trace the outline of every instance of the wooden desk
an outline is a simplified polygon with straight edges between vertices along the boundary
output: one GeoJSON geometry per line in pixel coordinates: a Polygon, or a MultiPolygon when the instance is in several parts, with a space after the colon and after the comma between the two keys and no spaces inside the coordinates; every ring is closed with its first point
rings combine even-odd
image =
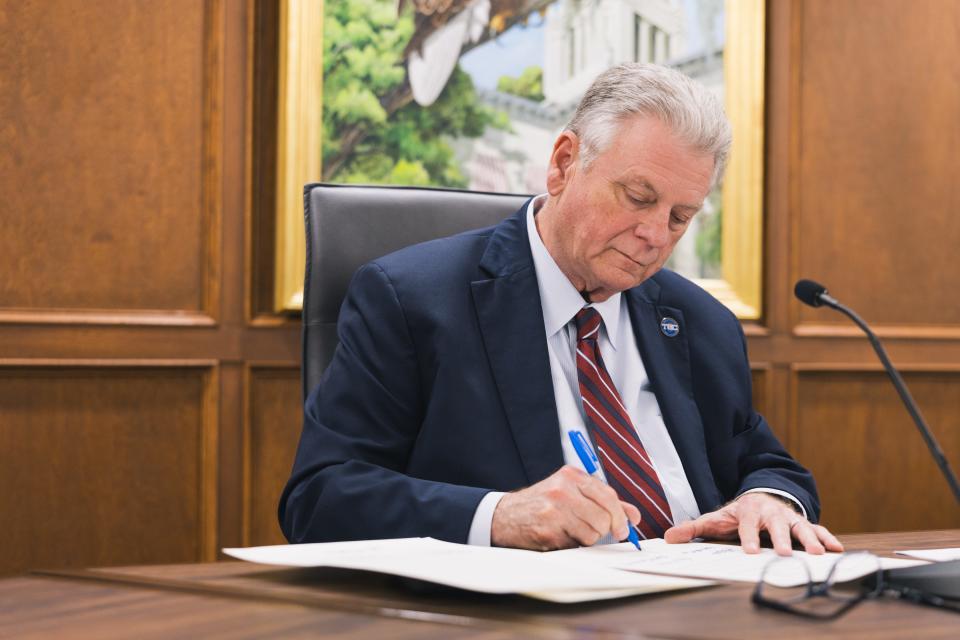
{"type": "MultiPolygon", "coordinates": [[[[695,638],[904,638],[960,638],[960,615],[892,600],[865,602],[835,622],[809,621],[778,612],[755,608],[748,600],[753,586],[739,583],[679,593],[636,597],[612,602],[576,605],[557,605],[515,597],[489,596],[459,592],[416,593],[387,576],[326,569],[285,569],[236,562],[133,567],[53,572],[0,580],[0,637],[241,637],[440,638],[496,638],[519,637],[583,638],[644,637],[695,638]]],[[[845,547],[888,554],[895,549],[960,546],[960,530],[842,536],[845,547]]]]}

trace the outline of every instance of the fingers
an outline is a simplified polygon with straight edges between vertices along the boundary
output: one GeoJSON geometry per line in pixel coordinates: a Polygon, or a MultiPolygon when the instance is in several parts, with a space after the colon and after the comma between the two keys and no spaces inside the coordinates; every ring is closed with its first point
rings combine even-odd
{"type": "Polygon", "coordinates": [[[740,522],[738,528],[743,549],[748,553],[754,553],[759,550],[758,535],[760,531],[767,530],[777,555],[788,556],[792,554],[792,540],[796,539],[808,554],[819,555],[827,551],[843,552],[843,546],[827,529],[819,525],[814,525],[798,515],[791,507],[781,501],[763,493],[756,493],[742,496],[729,506],[734,506],[733,512],[740,522]]]}
{"type": "Polygon", "coordinates": [[[748,512],[742,516],[738,524],[738,533],[743,551],[749,554],[754,554],[759,552],[760,548],[759,534],[760,530],[760,525],[758,519],[755,514],[748,512]]]}
{"type": "Polygon", "coordinates": [[[725,538],[735,531],[739,536],[744,553],[753,554],[760,552],[760,531],[767,531],[777,555],[786,556],[792,555],[792,540],[796,539],[809,554],[820,555],[826,551],[843,552],[843,547],[837,538],[824,527],[812,524],[798,515],[791,507],[780,500],[762,492],[744,495],[719,510],[703,515],[695,520],[678,524],[666,531],[664,537],[667,543],[685,543],[696,537],[711,538],[725,538]]]}
{"type": "Polygon", "coordinates": [[[803,547],[805,552],[815,555],[821,555],[827,551],[842,552],[843,546],[826,528],[819,525],[815,525],[801,518],[796,518],[784,529],[784,522],[777,517],[770,522],[765,527],[769,533],[775,550],[780,556],[792,555],[791,539],[796,539],[803,547]]]}
{"type": "Polygon", "coordinates": [[[818,536],[814,525],[802,519],[796,519],[790,526],[790,532],[803,546],[805,551],[810,554],[819,555],[824,554],[825,548],[818,536]]]}
{"type": "Polygon", "coordinates": [[[744,552],[751,554],[760,552],[759,535],[761,531],[767,531],[775,551],[780,556],[792,556],[792,534],[791,527],[798,522],[803,522],[792,508],[780,499],[768,494],[755,492],[743,495],[729,505],[729,513],[738,520],[738,530],[744,552]]]}
{"type": "Polygon", "coordinates": [[[498,546],[543,550],[594,544],[606,533],[611,532],[620,539],[626,539],[628,533],[627,520],[638,522],[640,515],[635,507],[621,503],[614,490],[598,480],[573,467],[565,466],[546,479],[525,489],[506,494],[497,505],[491,523],[491,544],[498,546]]]}
{"type": "Polygon", "coordinates": [[[840,542],[829,530],[822,526],[813,524],[805,520],[797,518],[790,526],[790,532],[795,539],[802,544],[806,552],[815,555],[821,555],[827,551],[836,552],[844,552],[844,547],[840,542]]]}
{"type": "Polygon", "coordinates": [[[676,544],[685,543],[697,537],[701,537],[702,517],[695,520],[687,521],[676,525],[668,529],[664,534],[664,540],[669,544],[676,544]]]}
{"type": "Polygon", "coordinates": [[[695,538],[729,539],[737,530],[737,520],[731,517],[726,508],[705,514],[694,520],[681,523],[667,530],[664,535],[665,542],[672,544],[688,542],[695,538]]]}
{"type": "Polygon", "coordinates": [[[572,546],[591,546],[597,543],[606,532],[601,532],[596,529],[593,524],[579,517],[573,517],[565,520],[562,525],[564,534],[570,538],[574,543],[572,546]]]}
{"type": "MultiPolygon", "coordinates": [[[[777,516],[771,518],[766,522],[765,527],[769,534],[775,551],[779,556],[788,556],[792,555],[792,548],[791,525],[790,521],[782,515],[778,514],[777,516]]],[[[795,524],[803,521],[797,520],[795,524]]]]}
{"type": "MultiPolygon", "coordinates": [[[[605,508],[583,495],[583,499],[577,499],[575,504],[570,507],[571,522],[565,525],[565,530],[581,544],[585,546],[590,546],[611,530],[611,516],[605,508]],[[580,536],[571,535],[576,531],[583,531],[584,535],[580,536]],[[574,520],[583,525],[574,524],[574,520]]],[[[578,485],[574,490],[582,492],[578,485]]]]}
{"type": "Polygon", "coordinates": [[[614,490],[598,480],[573,467],[564,467],[547,480],[554,479],[546,496],[560,512],[562,516],[557,523],[562,531],[579,545],[590,546],[594,544],[615,526],[618,516],[625,533],[626,520],[614,490]]]}
{"type": "Polygon", "coordinates": [[[621,506],[626,514],[628,520],[635,526],[639,525],[641,518],[641,514],[638,508],[634,505],[628,502],[620,501],[621,506]]]}
{"type": "MultiPolygon", "coordinates": [[[[590,511],[592,517],[591,524],[598,525],[603,533],[610,531],[617,540],[625,540],[628,535],[627,517],[621,502],[613,489],[595,478],[588,477],[578,484],[579,491],[595,505],[604,511],[603,515],[595,515],[590,511]]],[[[585,512],[590,510],[584,508],[585,512]]]]}
{"type": "Polygon", "coordinates": [[[818,539],[823,545],[827,551],[836,552],[843,552],[844,548],[842,544],[827,528],[820,525],[813,525],[813,529],[818,539]]]}

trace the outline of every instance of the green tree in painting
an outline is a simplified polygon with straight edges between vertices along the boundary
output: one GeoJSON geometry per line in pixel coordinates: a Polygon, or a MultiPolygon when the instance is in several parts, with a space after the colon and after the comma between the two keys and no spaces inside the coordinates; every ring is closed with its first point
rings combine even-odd
{"type": "Polygon", "coordinates": [[[480,137],[487,125],[505,126],[496,112],[479,104],[471,78],[457,67],[437,101],[426,109],[412,102],[406,77],[405,58],[407,46],[415,29],[411,10],[397,18],[395,0],[350,0],[325,3],[323,131],[323,179],[329,181],[426,185],[467,186],[444,137],[480,137]]]}
{"type": "Polygon", "coordinates": [[[544,98],[542,83],[543,69],[538,66],[530,66],[525,69],[519,77],[502,76],[498,80],[497,89],[502,92],[514,95],[538,102],[542,102],[544,98]]]}

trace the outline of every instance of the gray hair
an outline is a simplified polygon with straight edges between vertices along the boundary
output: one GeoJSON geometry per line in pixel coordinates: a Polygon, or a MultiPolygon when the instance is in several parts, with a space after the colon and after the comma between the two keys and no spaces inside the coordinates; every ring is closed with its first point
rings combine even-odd
{"type": "Polygon", "coordinates": [[[679,138],[697,150],[714,157],[714,172],[712,184],[716,184],[723,174],[731,146],[731,128],[720,102],[708,89],[676,70],[658,65],[637,63],[624,63],[607,70],[597,77],[580,102],[566,129],[576,134],[580,140],[581,166],[585,169],[606,149],[616,134],[619,126],[632,115],[653,116],[670,127],[679,138]]]}

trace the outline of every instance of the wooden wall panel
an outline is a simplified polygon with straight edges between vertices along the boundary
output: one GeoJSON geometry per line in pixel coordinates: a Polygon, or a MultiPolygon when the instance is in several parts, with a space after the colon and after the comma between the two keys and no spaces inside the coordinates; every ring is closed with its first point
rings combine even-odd
{"type": "MultiPolygon", "coordinates": [[[[252,141],[274,126],[269,110],[254,109],[261,86],[270,86],[270,48],[255,60],[252,54],[270,16],[266,3],[230,0],[113,3],[95,0],[0,3],[0,288],[0,502],[0,574],[35,568],[213,559],[218,548],[243,544],[251,492],[261,514],[274,499],[250,490],[245,469],[248,362],[282,362],[295,379],[299,355],[299,319],[260,312],[256,272],[272,283],[272,263],[250,249],[261,245],[273,212],[259,209],[258,185],[274,172],[270,154],[254,162],[252,141]]],[[[297,394],[287,429],[296,437],[300,422],[297,394]]],[[[257,459],[253,471],[271,477],[287,474],[276,470],[257,459]]],[[[259,423],[267,440],[266,420],[285,419],[270,407],[259,423]]],[[[273,444],[256,448],[259,456],[273,444]]]]}
{"type": "Polygon", "coordinates": [[[754,408],[762,415],[767,415],[767,412],[770,407],[769,388],[769,381],[770,375],[768,369],[755,365],[751,372],[751,378],[754,408]]]}
{"type": "Polygon", "coordinates": [[[80,567],[94,565],[198,561],[213,558],[216,541],[215,522],[216,437],[215,372],[207,367],[76,367],[67,362],[37,367],[23,365],[0,367],[0,447],[3,457],[0,471],[0,573],[43,567],[80,567]]]}
{"type": "Polygon", "coordinates": [[[953,268],[953,248],[960,239],[960,221],[953,212],[960,203],[955,175],[960,167],[958,52],[955,25],[960,23],[960,4],[923,0],[908,5],[897,1],[770,0],[768,10],[764,319],[745,326],[751,357],[767,366],[769,405],[764,413],[790,452],[815,473],[822,499],[824,524],[840,532],[959,526],[960,511],[864,336],[850,321],[828,309],[806,308],[793,298],[793,285],[800,276],[823,281],[833,294],[856,309],[881,333],[893,362],[911,373],[905,376],[955,468],[960,466],[957,426],[960,415],[960,302],[960,270],[953,268]]]}
{"type": "Polygon", "coordinates": [[[278,526],[277,510],[280,494],[290,474],[302,423],[300,376],[299,367],[269,367],[255,366],[248,371],[248,397],[247,478],[248,496],[245,502],[248,509],[245,543],[251,545],[283,544],[287,542],[278,526]]]}
{"type": "Polygon", "coordinates": [[[183,0],[132,2],[62,0],[58,2],[6,2],[0,10],[0,150],[0,307],[0,319],[43,321],[41,316],[10,315],[9,309],[91,309],[203,311],[215,282],[217,255],[208,255],[216,242],[219,188],[217,183],[220,79],[220,3],[183,0]]]}
{"type": "MultiPolygon", "coordinates": [[[[885,373],[878,371],[819,371],[801,370],[795,382],[797,424],[794,430],[793,453],[815,473],[824,506],[823,515],[826,523],[837,532],[914,530],[960,527],[960,510],[955,506],[949,489],[885,373]]],[[[960,372],[908,372],[904,377],[941,447],[955,466],[960,456],[960,372]]]]}
{"type": "MultiPolygon", "coordinates": [[[[800,3],[800,86],[797,142],[800,154],[795,225],[798,254],[795,276],[822,279],[834,294],[875,323],[919,328],[909,334],[921,336],[924,324],[946,329],[949,336],[960,337],[960,295],[944,295],[960,290],[956,251],[960,238],[960,186],[960,72],[959,3],[927,0],[905,3],[900,0],[819,0],[800,3]]],[[[799,318],[806,323],[824,323],[823,313],[803,306],[799,318]]],[[[825,322],[846,327],[846,322],[835,315],[825,322]]]]}

